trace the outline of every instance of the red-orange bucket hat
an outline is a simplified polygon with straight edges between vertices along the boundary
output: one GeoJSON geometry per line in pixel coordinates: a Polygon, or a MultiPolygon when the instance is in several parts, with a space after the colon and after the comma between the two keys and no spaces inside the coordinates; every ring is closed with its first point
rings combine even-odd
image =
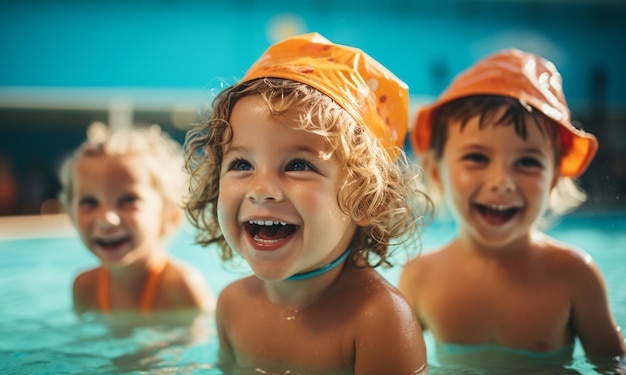
{"type": "Polygon", "coordinates": [[[240,82],[246,82],[257,78],[270,77],[289,79],[306,84],[326,94],[348,112],[359,124],[372,130],[392,158],[396,157],[403,144],[408,127],[409,103],[408,89],[407,85],[379,63],[359,49],[332,43],[318,33],[309,33],[288,38],[269,47],[265,52],[250,68],[240,82]]]}
{"type": "Polygon", "coordinates": [[[514,98],[533,107],[560,125],[561,144],[563,152],[560,168],[560,175],[566,177],[577,177],[583,174],[597,152],[598,142],[595,136],[575,127],[571,122],[569,109],[563,93],[561,76],[553,63],[536,55],[515,49],[507,49],[493,54],[485,58],[458,75],[441,95],[436,102],[419,110],[411,130],[410,141],[413,148],[418,154],[428,150],[431,143],[433,120],[437,109],[443,104],[462,97],[478,95],[496,95],[514,98]]]}

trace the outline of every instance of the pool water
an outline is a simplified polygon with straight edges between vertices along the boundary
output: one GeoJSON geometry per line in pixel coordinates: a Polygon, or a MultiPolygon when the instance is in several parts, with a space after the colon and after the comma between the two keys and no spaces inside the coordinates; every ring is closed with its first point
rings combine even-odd
{"type": "MultiPolygon", "coordinates": [[[[148,317],[131,314],[105,317],[99,314],[88,314],[79,319],[73,313],[71,307],[71,283],[78,272],[97,264],[96,259],[85,250],[77,237],[72,235],[61,237],[0,240],[0,374],[223,374],[215,365],[218,346],[213,316],[209,313],[199,315],[188,312],[172,314],[154,314],[148,317]]],[[[626,327],[626,285],[624,275],[626,268],[626,215],[568,216],[547,232],[558,239],[574,244],[590,253],[600,268],[607,284],[611,309],[621,327],[626,327]]],[[[248,273],[244,266],[238,271],[230,271],[223,268],[214,250],[193,246],[191,230],[182,230],[171,242],[169,247],[173,256],[194,265],[202,270],[216,295],[225,285],[248,273]]],[[[453,236],[454,224],[445,222],[436,222],[426,229],[422,241],[425,250],[444,243],[453,236]]],[[[574,354],[574,361],[557,373],[600,374],[584,357],[578,342],[574,354]]],[[[430,374],[479,374],[472,369],[452,370],[438,365],[429,354],[430,374]]],[[[381,271],[389,281],[397,285],[400,268],[381,271]]],[[[427,348],[433,345],[432,337],[426,333],[427,348]]],[[[619,374],[626,373],[626,362],[620,364],[619,374]]],[[[260,370],[251,373],[266,373],[260,370]]]]}

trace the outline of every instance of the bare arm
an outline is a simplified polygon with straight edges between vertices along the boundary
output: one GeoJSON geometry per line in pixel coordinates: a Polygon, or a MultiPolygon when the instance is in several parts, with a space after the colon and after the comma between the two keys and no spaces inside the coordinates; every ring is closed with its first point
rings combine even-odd
{"type": "Polygon", "coordinates": [[[419,289],[420,282],[418,281],[419,265],[415,259],[404,267],[399,280],[399,289],[408,303],[422,330],[426,330],[426,325],[420,318],[417,304],[419,289]]]}
{"type": "Polygon", "coordinates": [[[421,330],[414,315],[406,301],[400,294],[395,293],[375,299],[364,313],[358,329],[355,347],[356,351],[355,360],[355,374],[427,374],[425,346],[421,330]]]}
{"type": "Polygon", "coordinates": [[[592,261],[590,257],[584,258],[580,257],[575,268],[575,272],[570,275],[573,304],[572,319],[574,328],[588,357],[598,359],[624,355],[626,351],[623,337],[609,308],[607,289],[603,278],[598,268],[592,261]]]}
{"type": "Polygon", "coordinates": [[[78,316],[90,310],[99,309],[97,297],[98,296],[97,289],[97,272],[93,269],[84,272],[78,275],[75,279],[72,286],[73,306],[74,311],[78,316]]]}
{"type": "Polygon", "coordinates": [[[192,269],[186,273],[186,281],[190,292],[191,304],[201,310],[214,310],[216,302],[213,293],[206,282],[202,274],[196,269],[192,269]]]}
{"type": "Polygon", "coordinates": [[[218,367],[225,373],[230,373],[235,363],[235,358],[230,341],[228,337],[227,325],[224,317],[229,315],[227,314],[228,306],[227,299],[223,292],[218,298],[216,306],[215,315],[217,331],[219,341],[218,358],[218,367]]]}
{"type": "Polygon", "coordinates": [[[181,263],[170,261],[170,266],[173,271],[169,277],[174,287],[169,289],[168,301],[169,307],[198,309],[204,311],[212,311],[215,307],[215,298],[204,277],[199,270],[191,266],[181,263]]]}

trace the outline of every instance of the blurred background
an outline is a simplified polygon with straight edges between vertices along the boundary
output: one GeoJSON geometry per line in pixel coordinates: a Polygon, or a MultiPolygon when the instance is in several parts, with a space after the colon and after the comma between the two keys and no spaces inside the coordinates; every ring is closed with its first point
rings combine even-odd
{"type": "Polygon", "coordinates": [[[539,54],[554,62],[563,77],[565,93],[574,119],[598,137],[601,150],[580,182],[589,194],[589,200],[580,210],[594,212],[626,209],[626,0],[234,0],[228,1],[198,0],[15,0],[0,2],[0,216],[58,212],[56,197],[59,187],[56,175],[62,159],[85,138],[87,127],[95,121],[117,126],[158,124],[182,143],[189,126],[201,119],[217,91],[236,82],[270,44],[291,35],[316,31],[334,42],[359,47],[394,72],[409,85],[413,109],[434,99],[455,75],[479,59],[499,49],[513,47],[539,54]]]}

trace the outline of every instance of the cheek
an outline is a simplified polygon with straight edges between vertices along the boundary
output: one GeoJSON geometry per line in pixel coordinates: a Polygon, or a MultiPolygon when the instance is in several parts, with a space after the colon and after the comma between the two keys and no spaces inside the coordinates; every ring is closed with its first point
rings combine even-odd
{"type": "Polygon", "coordinates": [[[229,211],[226,205],[225,205],[223,196],[220,192],[216,205],[217,203],[217,216],[218,224],[220,227],[224,227],[224,225],[228,216],[229,211]]]}
{"type": "Polygon", "coordinates": [[[137,210],[119,210],[118,213],[122,220],[136,221],[141,220],[151,220],[160,219],[164,217],[165,213],[165,209],[164,202],[160,199],[155,199],[148,202],[147,201],[145,206],[140,208],[137,210]]]}
{"type": "Polygon", "coordinates": [[[345,225],[351,222],[351,218],[340,209],[338,202],[337,192],[328,190],[326,192],[319,190],[315,190],[315,195],[310,192],[299,199],[300,205],[300,210],[303,214],[310,213],[312,217],[316,217],[320,219],[323,224],[327,225],[331,222],[336,224],[345,225]]]}
{"type": "Polygon", "coordinates": [[[217,217],[219,225],[223,227],[224,225],[228,224],[229,220],[232,220],[233,215],[238,212],[237,201],[235,198],[235,194],[234,189],[224,188],[220,187],[216,204],[217,206],[217,217]]]}
{"type": "Polygon", "coordinates": [[[474,185],[478,180],[476,177],[468,173],[461,169],[447,168],[443,168],[442,173],[442,188],[446,191],[452,194],[458,191],[462,192],[474,185]]]}
{"type": "Polygon", "coordinates": [[[72,221],[76,227],[80,230],[84,230],[88,228],[91,221],[90,216],[80,212],[74,211],[71,216],[72,221]]]}
{"type": "Polygon", "coordinates": [[[542,196],[544,201],[548,201],[550,194],[552,186],[552,182],[550,178],[547,177],[535,180],[530,183],[528,188],[530,193],[536,196],[542,196]]]}

